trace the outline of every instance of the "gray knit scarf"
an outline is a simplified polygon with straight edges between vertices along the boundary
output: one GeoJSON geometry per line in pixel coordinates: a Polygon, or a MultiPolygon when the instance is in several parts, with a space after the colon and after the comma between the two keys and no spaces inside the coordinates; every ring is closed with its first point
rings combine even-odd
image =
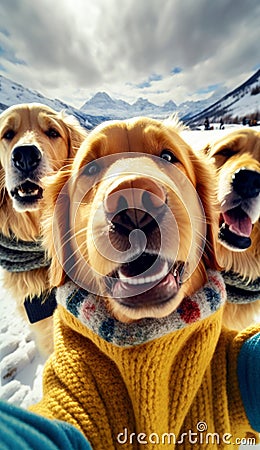
{"type": "Polygon", "coordinates": [[[22,272],[39,268],[44,267],[48,267],[50,263],[47,259],[44,251],[39,240],[37,241],[28,241],[18,240],[12,233],[10,237],[7,237],[0,233],[0,266],[6,270],[10,272],[22,272]]]}
{"type": "MultiPolygon", "coordinates": [[[[42,247],[40,240],[36,241],[28,241],[18,240],[12,233],[10,237],[7,237],[0,233],[0,266],[9,272],[19,273],[49,266],[50,262],[46,257],[45,252],[42,247]]],[[[43,291],[39,296],[35,296],[32,298],[26,297],[24,300],[24,307],[30,322],[33,323],[38,322],[52,315],[57,305],[55,295],[56,289],[43,291]]]]}
{"type": "Polygon", "coordinates": [[[226,284],[227,296],[227,302],[232,303],[244,304],[253,302],[260,299],[260,277],[253,281],[249,281],[247,277],[245,279],[238,274],[231,271],[226,272],[222,272],[223,277],[226,284]]]}
{"type": "Polygon", "coordinates": [[[106,341],[121,347],[130,347],[142,344],[156,339],[174,331],[182,329],[200,320],[207,318],[221,307],[226,300],[226,293],[224,280],[219,272],[208,270],[208,280],[206,284],[194,294],[190,297],[185,297],[177,309],[168,316],[160,319],[145,318],[131,323],[123,323],[115,319],[109,310],[105,307],[105,302],[85,290],[80,288],[71,281],[66,282],[65,284],[57,288],[56,298],[58,303],[73,315],[86,327],[106,341]]]}

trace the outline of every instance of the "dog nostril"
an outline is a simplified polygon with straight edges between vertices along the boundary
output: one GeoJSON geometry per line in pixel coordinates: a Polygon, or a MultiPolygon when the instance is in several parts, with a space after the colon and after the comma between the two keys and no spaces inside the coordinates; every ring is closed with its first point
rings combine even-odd
{"type": "Polygon", "coordinates": [[[17,151],[13,153],[12,159],[15,165],[16,166],[20,166],[21,168],[24,167],[24,163],[22,159],[22,155],[21,152],[17,151]]]}
{"type": "Polygon", "coordinates": [[[118,212],[122,211],[128,208],[128,204],[126,198],[122,195],[120,195],[118,200],[117,209],[118,212]]]}
{"type": "Polygon", "coordinates": [[[110,214],[114,214],[128,208],[128,204],[127,200],[124,195],[123,195],[118,192],[113,192],[108,194],[104,200],[104,208],[106,213],[110,215],[110,214]]]}
{"type": "Polygon", "coordinates": [[[165,197],[159,197],[151,192],[147,191],[143,191],[145,192],[142,195],[142,204],[145,210],[148,211],[148,212],[157,208],[159,208],[165,204],[165,197]]]}

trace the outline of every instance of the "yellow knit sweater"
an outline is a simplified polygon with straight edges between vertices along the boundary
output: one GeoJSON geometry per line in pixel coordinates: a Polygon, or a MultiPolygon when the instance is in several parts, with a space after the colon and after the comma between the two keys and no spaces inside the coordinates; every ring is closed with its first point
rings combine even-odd
{"type": "Polygon", "coordinates": [[[44,373],[44,393],[43,400],[32,408],[33,411],[48,417],[67,421],[79,428],[89,440],[94,450],[131,449],[199,449],[211,449],[238,448],[239,440],[253,432],[246,417],[239,391],[236,370],[238,353],[244,341],[257,331],[253,329],[241,334],[221,328],[222,316],[222,307],[207,318],[197,321],[183,329],[171,332],[157,339],[131,347],[120,347],[106,341],[85,326],[61,305],[55,314],[55,351],[48,361],[44,373]]]}

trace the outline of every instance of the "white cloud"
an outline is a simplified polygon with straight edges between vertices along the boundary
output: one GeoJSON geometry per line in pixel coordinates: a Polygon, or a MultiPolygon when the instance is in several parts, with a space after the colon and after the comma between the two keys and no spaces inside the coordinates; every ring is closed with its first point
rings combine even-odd
{"type": "Polygon", "coordinates": [[[34,2],[27,0],[2,0],[0,7],[0,31],[4,30],[0,44],[2,48],[1,59],[2,74],[29,87],[36,89],[49,97],[57,97],[80,106],[91,94],[103,89],[112,95],[132,101],[141,95],[159,104],[171,99],[179,103],[188,99],[198,99],[200,90],[210,85],[226,84],[230,89],[252,74],[254,68],[259,62],[258,58],[260,6],[258,0],[220,0],[216,3],[205,0],[112,0],[97,0],[93,2],[89,0],[38,0],[34,2]],[[141,88],[136,87],[150,78],[150,86],[141,88]],[[182,72],[173,75],[171,72],[174,67],[182,68],[182,72]],[[153,73],[162,77],[157,80],[151,80],[153,73]]]}

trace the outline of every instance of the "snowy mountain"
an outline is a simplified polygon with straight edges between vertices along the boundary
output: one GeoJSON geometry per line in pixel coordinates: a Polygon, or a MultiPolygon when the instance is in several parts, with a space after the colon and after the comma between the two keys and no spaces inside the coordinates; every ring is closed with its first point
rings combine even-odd
{"type": "Polygon", "coordinates": [[[259,115],[260,111],[260,68],[256,73],[243,83],[232,91],[225,95],[219,100],[208,107],[202,110],[198,113],[188,118],[188,125],[197,125],[204,121],[205,117],[209,118],[210,122],[219,122],[220,118],[232,118],[236,117],[241,118],[245,116],[249,116],[252,114],[259,115]]]}
{"type": "Polygon", "coordinates": [[[98,92],[81,107],[80,111],[93,115],[107,114],[112,118],[126,119],[125,118],[141,115],[162,119],[167,117],[176,111],[181,119],[193,125],[198,123],[208,115],[211,121],[215,120],[219,121],[220,117],[230,114],[232,117],[239,116],[248,115],[259,110],[260,74],[260,69],[255,74],[244,83],[231,92],[227,93],[225,87],[215,91],[207,100],[189,101],[183,102],[177,106],[173,100],[170,100],[161,106],[153,104],[144,98],[139,98],[132,105],[122,100],[118,100],[111,98],[106,92],[98,92]]]}
{"type": "Polygon", "coordinates": [[[98,92],[91,98],[84,103],[79,110],[65,103],[58,99],[49,99],[38,92],[24,87],[20,84],[14,82],[5,77],[0,75],[0,112],[10,106],[17,103],[38,102],[45,104],[58,111],[63,109],[69,114],[76,116],[80,123],[87,128],[92,128],[104,120],[113,119],[125,119],[131,117],[141,115],[161,119],[165,118],[177,111],[180,118],[189,124],[195,126],[203,121],[207,115],[211,121],[219,121],[220,117],[229,115],[233,117],[239,116],[240,117],[259,111],[260,89],[260,69],[255,74],[244,83],[231,92],[226,94],[224,89],[216,91],[207,100],[191,101],[187,101],[177,106],[173,100],[169,100],[162,106],[156,105],[141,97],[131,104],[121,99],[113,99],[105,92],[98,92]]]}
{"type": "Polygon", "coordinates": [[[86,113],[93,115],[99,115],[105,111],[111,118],[118,119],[125,119],[130,117],[143,115],[152,117],[157,118],[164,118],[175,112],[177,108],[176,104],[171,100],[166,103],[162,106],[156,105],[150,102],[146,99],[141,97],[136,100],[132,105],[120,99],[112,99],[107,93],[103,92],[98,92],[90,99],[84,103],[80,110],[86,113]]]}
{"type": "Polygon", "coordinates": [[[26,88],[19,84],[1,75],[0,76],[0,113],[10,106],[15,104],[36,102],[44,104],[52,108],[57,111],[65,110],[69,114],[74,115],[78,119],[81,124],[87,128],[91,128],[99,123],[103,120],[107,119],[109,117],[104,117],[102,113],[100,117],[93,117],[65,103],[58,99],[50,99],[44,96],[37,91],[26,88]]]}
{"type": "Polygon", "coordinates": [[[175,102],[172,100],[167,101],[164,105],[160,106],[150,102],[146,99],[141,97],[136,100],[132,105],[120,99],[113,99],[105,92],[99,92],[97,93],[83,104],[80,110],[94,116],[102,114],[108,115],[114,119],[125,119],[130,117],[144,115],[150,117],[161,119],[165,118],[174,113],[177,112],[180,118],[185,118],[193,116],[207,107],[220,98],[220,97],[227,90],[223,89],[220,91],[214,92],[211,97],[205,100],[193,101],[187,101],[177,106],[175,102]]]}
{"type": "Polygon", "coordinates": [[[0,75],[0,94],[1,110],[5,109],[11,105],[18,103],[36,102],[43,103],[49,106],[54,109],[59,110],[63,108],[68,108],[68,105],[56,99],[52,100],[45,97],[41,94],[36,91],[24,88],[21,84],[16,83],[0,75]]]}
{"type": "Polygon", "coordinates": [[[112,118],[119,118],[128,116],[129,106],[130,106],[126,101],[113,99],[105,92],[98,92],[90,99],[84,103],[80,110],[88,114],[96,116],[103,114],[112,118]]]}

